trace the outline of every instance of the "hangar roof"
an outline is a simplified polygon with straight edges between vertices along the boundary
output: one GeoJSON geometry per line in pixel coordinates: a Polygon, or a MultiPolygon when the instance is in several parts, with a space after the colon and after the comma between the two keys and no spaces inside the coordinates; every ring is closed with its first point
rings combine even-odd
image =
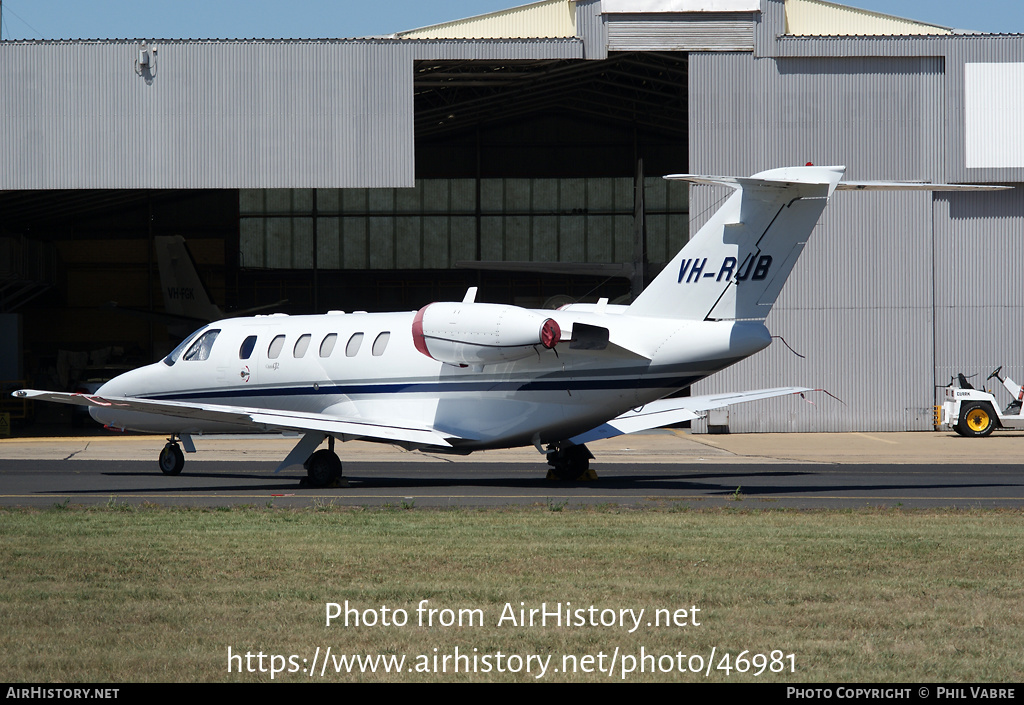
{"type": "Polygon", "coordinates": [[[800,36],[900,36],[923,35],[946,35],[955,33],[952,29],[820,0],[785,0],[786,34],[800,36]]]}
{"type": "Polygon", "coordinates": [[[507,38],[557,38],[577,36],[575,2],[571,0],[542,0],[536,2],[499,11],[396,33],[395,38],[414,39],[484,39],[507,38]]]}

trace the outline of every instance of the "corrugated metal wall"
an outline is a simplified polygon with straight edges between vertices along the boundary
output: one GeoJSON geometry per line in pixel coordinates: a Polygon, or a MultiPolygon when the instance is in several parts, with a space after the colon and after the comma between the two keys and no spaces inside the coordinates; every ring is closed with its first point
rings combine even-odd
{"type": "Polygon", "coordinates": [[[361,186],[411,184],[413,179],[412,69],[409,55],[381,42],[156,42],[155,69],[138,70],[139,44],[135,41],[0,43],[0,164],[0,189],[95,188],[211,188],[255,186],[361,186]]]}
{"type": "MultiPolygon", "coordinates": [[[[1000,364],[1013,378],[1024,378],[1020,333],[1024,328],[1024,168],[968,168],[965,159],[965,64],[1024,62],[1024,36],[794,38],[781,36],[782,0],[765,0],[755,55],[691,54],[690,61],[691,101],[691,172],[746,174],[783,164],[845,163],[852,179],[893,179],[1016,184],[1015,191],[980,194],[879,194],[840,192],[834,197],[767,323],[807,358],[801,359],[779,344],[694,388],[697,393],[788,384],[825,387],[843,399],[845,406],[819,394],[815,407],[786,398],[732,408],[729,422],[734,431],[843,430],[923,430],[931,428],[931,406],[951,376],[960,371],[984,377],[1000,364]]],[[[694,231],[702,223],[718,194],[704,186],[693,191],[694,231]]]]}
{"type": "Polygon", "coordinates": [[[753,13],[700,13],[645,14],[609,14],[605,16],[609,51],[751,51],[754,47],[754,30],[755,22],[753,13]]]}
{"type": "Polygon", "coordinates": [[[585,59],[602,59],[607,58],[607,50],[608,39],[607,30],[602,9],[602,0],[579,0],[576,4],[576,23],[578,36],[583,40],[585,47],[585,59]]]}
{"type": "MultiPolygon", "coordinates": [[[[958,372],[980,375],[972,381],[980,387],[989,373],[999,366],[1016,381],[1024,382],[1024,226],[1024,183],[1013,190],[970,195],[959,193],[938,195],[934,201],[935,247],[934,287],[936,329],[935,384],[943,384],[958,372]]],[[[995,391],[996,397],[1006,403],[1010,400],[1002,391],[995,391]]],[[[1001,388],[994,380],[985,386],[1001,388]]]]}
{"type": "MultiPolygon", "coordinates": [[[[930,428],[934,388],[934,353],[932,197],[928,194],[837,192],[767,322],[807,359],[798,358],[777,341],[770,349],[695,387],[695,393],[793,384],[824,387],[845,401],[845,405],[820,395],[815,407],[790,398],[733,407],[729,424],[734,431],[788,431],[910,430],[930,428]]],[[[938,58],[860,58],[756,59],[748,54],[693,54],[690,58],[691,104],[691,170],[700,173],[746,174],[787,164],[845,164],[852,179],[940,180],[943,170],[943,61],[938,58]]],[[[705,220],[716,194],[696,188],[691,212],[705,220]]]]}
{"type": "Polygon", "coordinates": [[[413,61],[419,59],[519,59],[582,58],[583,44],[579,38],[512,41],[422,40],[200,41],[159,40],[148,45],[156,50],[152,68],[138,67],[140,42],[132,40],[30,42],[0,42],[0,189],[145,188],[331,188],[412,186],[414,181],[413,110],[413,61]]]}
{"type": "MultiPolygon", "coordinates": [[[[965,78],[967,64],[1004,63],[1024,64],[1024,35],[988,38],[956,37],[945,40],[946,69],[947,115],[951,118],[947,137],[947,178],[962,181],[1024,182],[1024,166],[1019,165],[1015,168],[968,168],[966,154],[965,115],[967,111],[965,100],[965,78]]],[[[1024,115],[1019,113],[1005,117],[1006,124],[1016,123],[1015,131],[1007,135],[1008,140],[1016,141],[1015,154],[1020,152],[1021,133],[1024,133],[1024,115]]],[[[1020,85],[1007,85],[1004,90],[1013,95],[1019,96],[1024,87],[1020,85]]],[[[982,109],[994,109],[991,104],[982,109]]]]}
{"type": "MultiPolygon", "coordinates": [[[[1015,183],[1024,182],[1024,168],[968,168],[965,152],[965,115],[967,108],[965,101],[965,66],[972,63],[1024,63],[1024,35],[957,35],[933,37],[826,37],[820,38],[778,37],[773,34],[771,22],[782,22],[782,0],[765,0],[765,9],[757,36],[757,56],[787,58],[837,57],[876,57],[883,58],[938,57],[943,63],[943,93],[944,107],[943,144],[935,147],[944,151],[945,171],[935,179],[953,182],[978,182],[1015,183]]],[[[1020,92],[1020,85],[1006,85],[1005,90],[1015,94],[1020,92]]],[[[1024,116],[1017,115],[1020,131],[1024,131],[1024,116]]]]}
{"type": "Polygon", "coordinates": [[[564,38],[471,39],[398,39],[391,45],[397,53],[410,52],[412,60],[498,60],[503,61],[518,60],[573,59],[584,59],[583,40],[577,37],[564,38]]]}

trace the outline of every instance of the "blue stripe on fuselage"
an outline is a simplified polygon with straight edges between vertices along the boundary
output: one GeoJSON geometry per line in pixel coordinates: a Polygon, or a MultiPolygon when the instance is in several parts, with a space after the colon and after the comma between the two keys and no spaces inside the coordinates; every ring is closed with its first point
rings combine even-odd
{"type": "Polygon", "coordinates": [[[708,375],[693,376],[612,379],[529,381],[492,381],[412,382],[342,385],[320,385],[315,389],[309,382],[299,386],[239,388],[235,387],[200,391],[146,395],[141,398],[164,401],[214,400],[220,398],[235,398],[289,396],[340,395],[353,396],[374,394],[456,393],[503,391],[580,391],[593,390],[666,388],[677,389],[686,387],[708,375]]]}

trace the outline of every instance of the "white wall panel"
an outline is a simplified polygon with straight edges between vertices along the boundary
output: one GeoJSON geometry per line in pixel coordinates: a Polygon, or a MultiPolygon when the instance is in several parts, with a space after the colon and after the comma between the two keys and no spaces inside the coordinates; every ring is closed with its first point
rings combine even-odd
{"type": "Polygon", "coordinates": [[[965,150],[965,163],[967,168],[1024,168],[1024,63],[968,63],[964,66],[965,150]]]}

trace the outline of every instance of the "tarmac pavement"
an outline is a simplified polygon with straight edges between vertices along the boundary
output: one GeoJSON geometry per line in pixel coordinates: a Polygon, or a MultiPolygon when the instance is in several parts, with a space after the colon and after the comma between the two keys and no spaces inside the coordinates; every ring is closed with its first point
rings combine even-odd
{"type": "MultiPolygon", "coordinates": [[[[760,464],[785,463],[876,464],[1015,464],[1024,460],[1024,433],[997,432],[986,438],[963,438],[951,432],[758,434],[693,434],[684,430],[662,430],[616,437],[588,444],[598,461],[642,463],[737,463],[760,464]]],[[[0,460],[130,460],[154,462],[167,439],[163,436],[121,434],[72,437],[0,438],[0,460]]],[[[408,463],[446,461],[454,463],[464,462],[537,463],[543,460],[534,447],[477,452],[468,456],[406,451],[391,445],[359,441],[336,444],[336,449],[343,462],[385,462],[408,463]]],[[[194,436],[197,453],[186,455],[186,461],[280,462],[298,441],[298,437],[276,434],[194,436]]]]}
{"type": "Polygon", "coordinates": [[[157,457],[166,440],[163,436],[99,435],[0,439],[0,505],[46,507],[58,504],[146,503],[189,506],[264,505],[306,507],[322,503],[352,506],[388,505],[421,507],[596,504],[752,508],[822,508],[893,507],[1024,508],[1024,434],[1004,433],[980,439],[939,432],[893,433],[694,435],[682,430],[659,430],[590,443],[597,480],[568,482],[547,480],[545,459],[533,448],[487,451],[465,456],[406,451],[389,445],[365,442],[336,443],[344,468],[344,481],[337,487],[309,488],[302,467],[273,472],[299,439],[280,435],[199,436],[180,476],[165,476],[158,470],[157,457]]]}

